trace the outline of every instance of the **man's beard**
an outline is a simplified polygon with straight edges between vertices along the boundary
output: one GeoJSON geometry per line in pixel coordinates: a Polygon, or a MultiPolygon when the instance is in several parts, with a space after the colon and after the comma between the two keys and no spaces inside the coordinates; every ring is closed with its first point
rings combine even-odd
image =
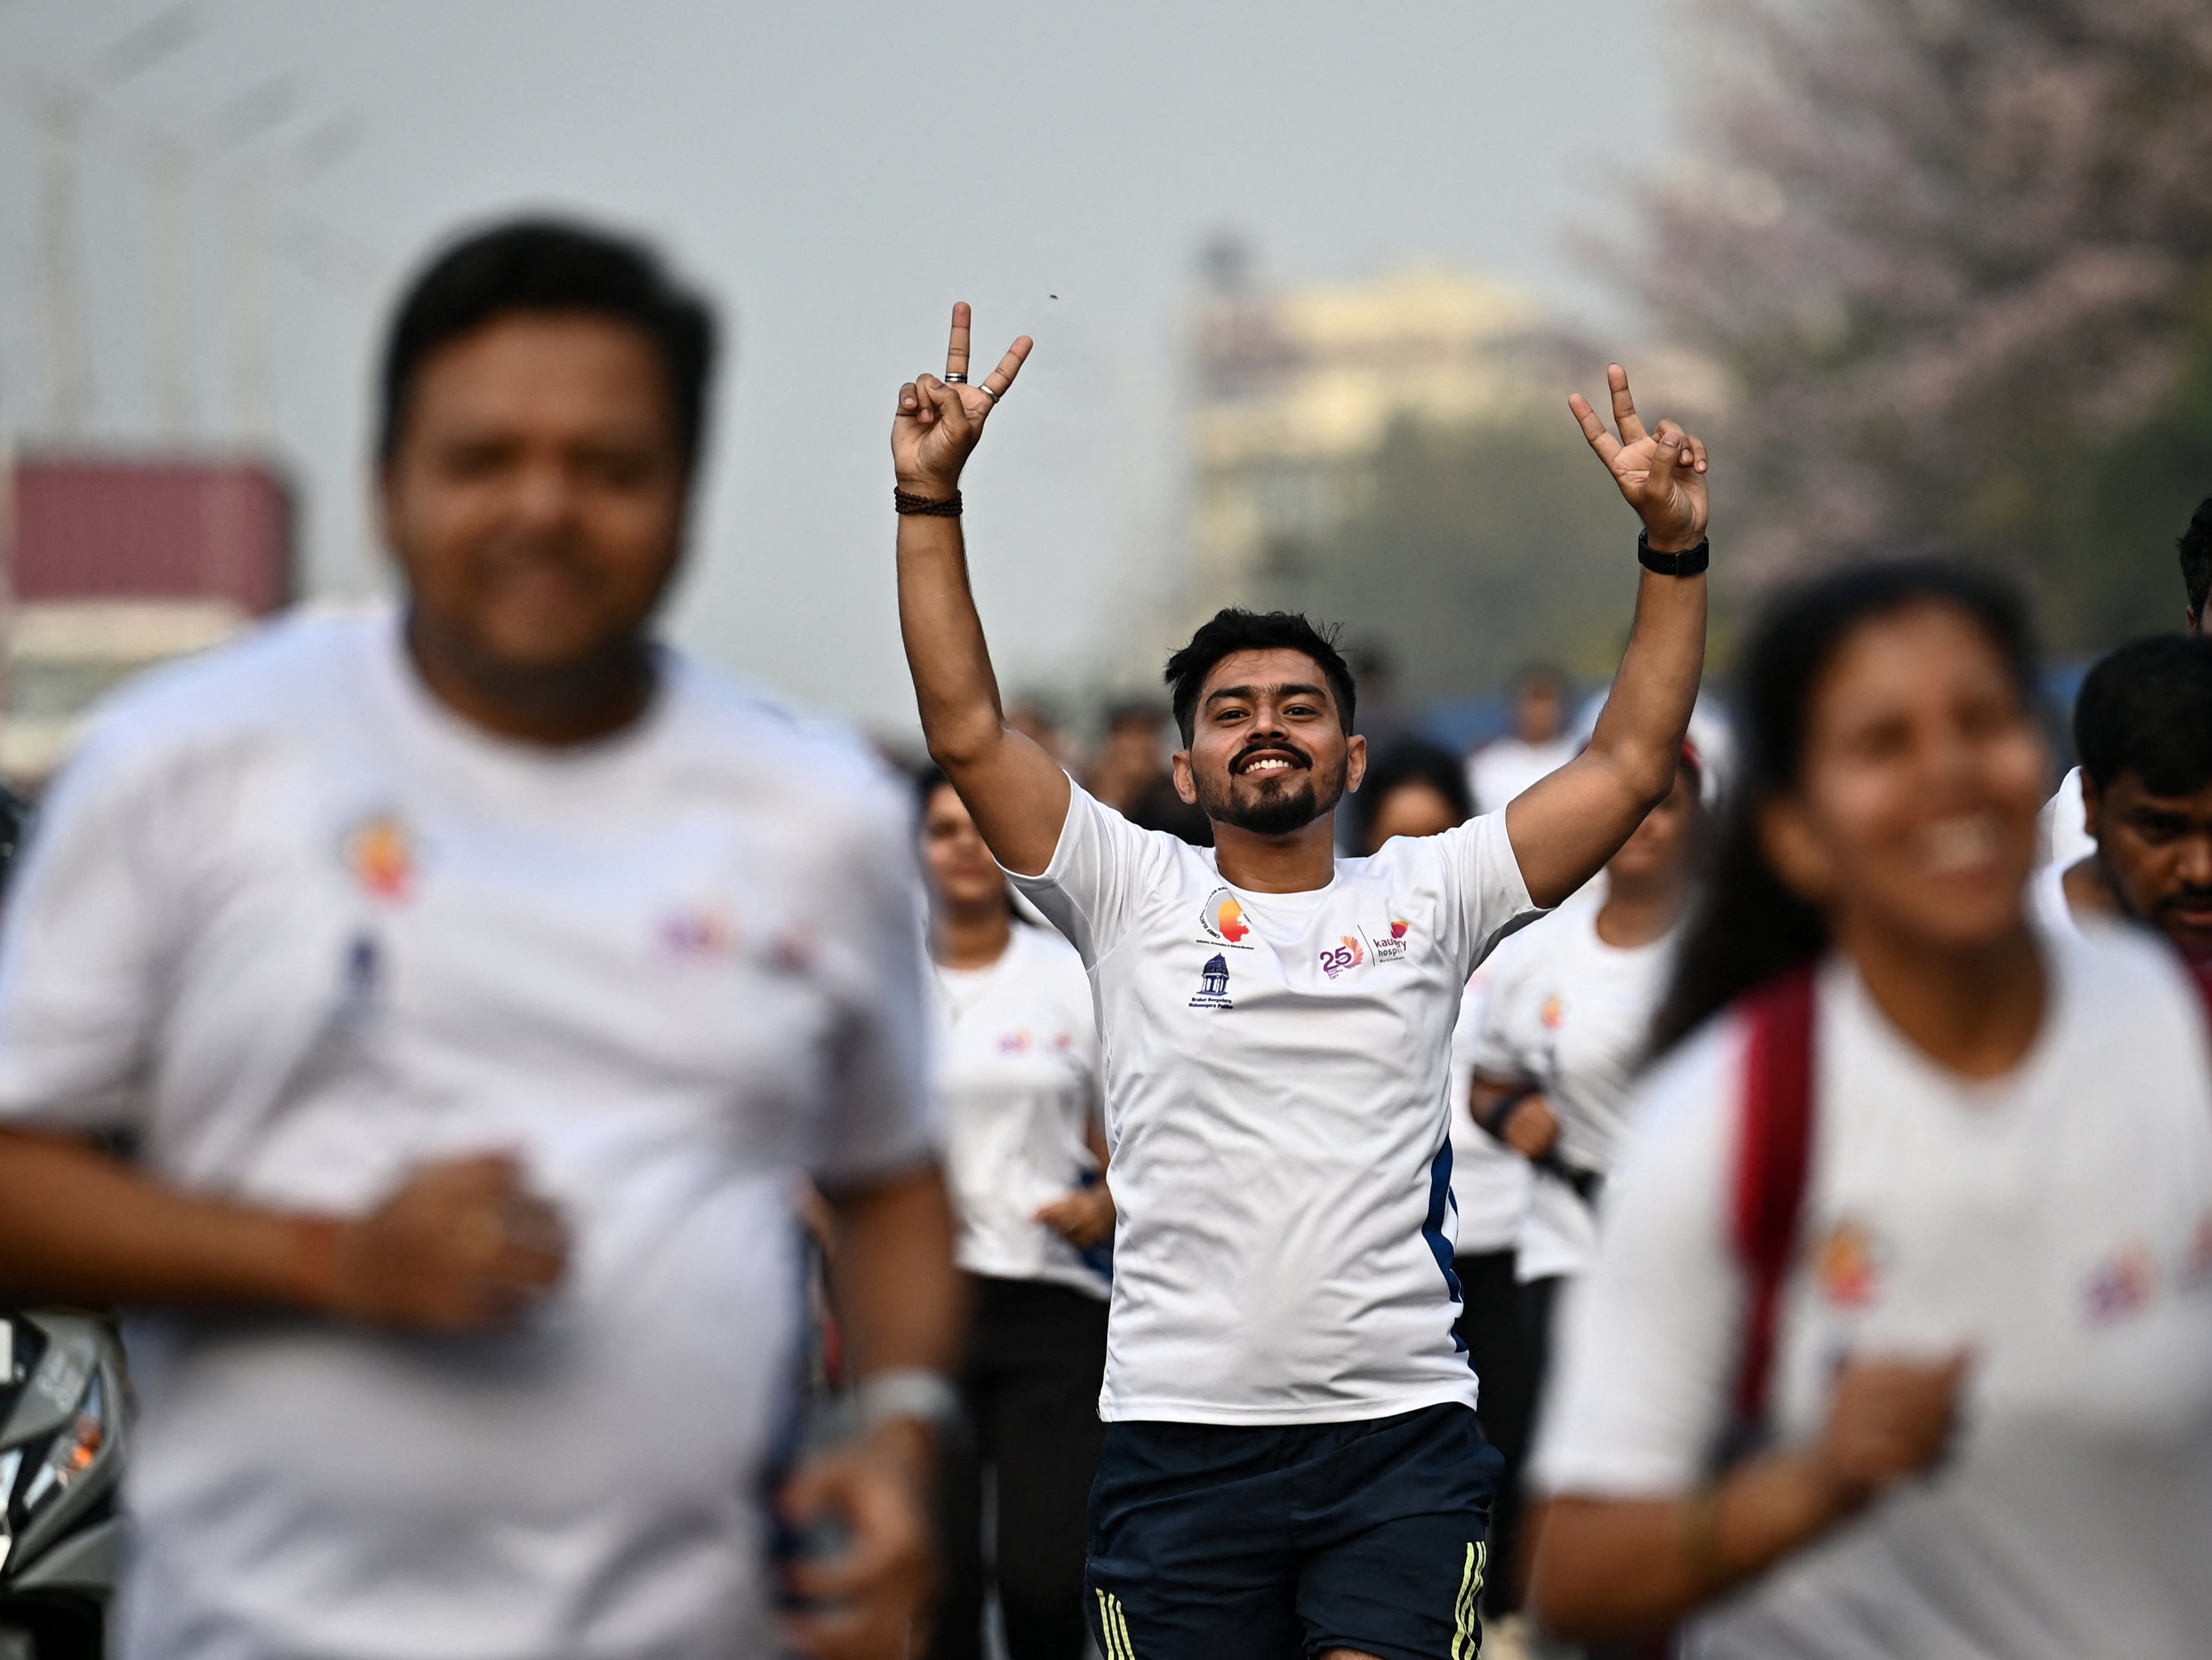
{"type": "MultiPolygon", "coordinates": [[[[1305,767],[1273,776],[1273,786],[1262,785],[1256,801],[1240,802],[1236,799],[1234,761],[1230,773],[1220,781],[1194,769],[1193,777],[1200,808],[1210,820],[1262,836],[1284,836],[1303,829],[1336,806],[1344,794],[1346,765],[1340,763],[1333,778],[1320,778],[1310,758],[1305,767]]],[[[1277,744],[1261,747],[1289,751],[1291,746],[1277,744]]]]}

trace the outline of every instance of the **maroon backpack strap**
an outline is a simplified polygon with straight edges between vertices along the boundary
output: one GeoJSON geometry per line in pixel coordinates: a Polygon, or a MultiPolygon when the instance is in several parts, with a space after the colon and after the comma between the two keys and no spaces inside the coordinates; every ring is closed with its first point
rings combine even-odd
{"type": "Polygon", "coordinates": [[[1763,984],[1742,998],[1739,1007],[1748,1028],[1733,1201],[1733,1243],[1749,1283],[1750,1298],[1735,1400],[1737,1424],[1746,1430],[1761,1426],[1765,1414],[1781,1298],[1798,1238],[1811,1152],[1814,971],[1808,964],[1763,984]]]}

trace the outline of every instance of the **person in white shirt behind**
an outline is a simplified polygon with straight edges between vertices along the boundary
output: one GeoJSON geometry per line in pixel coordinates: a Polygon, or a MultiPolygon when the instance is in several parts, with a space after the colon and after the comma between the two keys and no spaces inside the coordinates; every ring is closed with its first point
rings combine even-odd
{"type": "Polygon", "coordinates": [[[1488,966],[1488,993],[1474,1046],[1468,1106],[1474,1122],[1525,1161],[1535,1177],[1516,1243],[1520,1347],[1530,1408],[1499,1446],[1507,1465],[1501,1489],[1498,1572],[1513,1573],[1520,1517],[1520,1476],[1548,1370],[1556,1308],[1564,1286],[1589,1266],[1603,1191],[1626,1138],[1632,1086],[1648,1056],[1651,1025],[1670,970],[1672,944],[1688,904],[1705,840],[1704,763],[1686,742],[1673,787],[1584,893],[1504,943],[1488,966]]]}
{"type": "Polygon", "coordinates": [[[2037,911],[2046,925],[2066,932],[2087,917],[2125,917],[2160,931],[2192,963],[2212,963],[2212,638],[2193,634],[2154,635],[2119,648],[2093,666],[2077,695],[2073,725],[2090,853],[2069,867],[2049,862],[2038,872],[2033,888],[2037,911]]]}
{"type": "MultiPolygon", "coordinates": [[[[2084,800],[2082,770],[2078,765],[2069,771],[2043,810],[2040,824],[2045,862],[2068,874],[2094,854],[2094,838],[2089,828],[2084,800]]],[[[2212,496],[2199,503],[2176,545],[2185,589],[2184,632],[2194,635],[2206,632],[2206,606],[2212,599],[2212,496]]]]}
{"type": "Polygon", "coordinates": [[[125,1307],[137,1398],[126,1481],[131,1532],[115,1651],[128,1660],[273,1660],[384,1655],[431,1660],[696,1660],[797,1647],[823,1660],[901,1660],[927,1610],[931,1423],[949,1402],[959,1296],[926,1093],[917,909],[904,794],[854,737],[805,721],[653,640],[651,623],[678,567],[704,428],[714,322],[642,247],[586,228],[538,220],[491,227],[446,248],[402,296],[382,363],[377,503],[403,589],[398,606],[289,619],[133,686],[106,709],[54,787],[8,909],[0,953],[0,1296],[125,1307]],[[805,1171],[835,1218],[837,1310],[860,1386],[866,1433],[789,1471],[805,1311],[794,1194],[805,1171]],[[818,1547],[776,1574],[783,1529],[818,1547]]]}
{"type": "Polygon", "coordinates": [[[1104,1432],[1096,1412],[1105,1356],[1114,1203],[1104,1180],[1106,1150],[1099,1124],[1100,1057],[1090,985],[1078,953],[1054,933],[1015,920],[1010,888],[949,780],[933,768],[916,784],[922,859],[929,891],[935,1086],[946,1136],[946,1164],[959,1227],[956,1256],[969,1281],[971,1314],[961,1389],[973,1439],[946,1471],[945,1580],[931,1654],[938,1660],[981,1660],[988,1593],[995,1591],[1011,1660],[1079,1660],[1084,1650],[1085,1507],[1104,1432]],[[987,1574],[983,1546],[987,1513],[996,1544],[987,1574]]]}
{"type": "Polygon", "coordinates": [[[1004,719],[964,559],[961,471],[1030,349],[1020,340],[980,382],[968,382],[969,313],[957,305],[944,378],[925,374],[899,390],[892,430],[901,623],[925,734],[999,861],[1084,956],[1099,1015],[1117,1236],[1103,1412],[1108,1436],[1091,1503],[1090,1616],[1108,1660],[1279,1660],[1282,1655],[1463,1660],[1479,1645],[1488,1498],[1497,1463],[1476,1423],[1477,1382],[1457,1337],[1449,1219],[1449,1039],[1469,976],[1498,936],[1593,876],[1668,789],[1704,661],[1708,460],[1700,442],[1667,421],[1646,430],[1619,365],[1607,372],[1618,437],[1579,394],[1569,404],[1613,483],[1644,523],[1636,624],[1607,711],[1585,752],[1496,812],[1430,837],[1395,837],[1371,859],[1336,857],[1336,810],[1367,764],[1349,666],[1306,617],[1224,609],[1170,658],[1178,793],[1213,822],[1211,849],[1142,830],[1096,801],[1004,719]]]}
{"type": "Polygon", "coordinates": [[[1467,760],[1467,781],[1476,812],[1498,812],[1531,785],[1571,760],[1582,745],[1569,727],[1568,684],[1563,672],[1548,665],[1531,665],[1515,676],[1510,698],[1510,730],[1476,749],[1467,760]]]}
{"type": "Polygon", "coordinates": [[[2021,601],[1993,578],[1945,565],[1904,563],[1850,569],[1784,594],[1755,629],[1740,668],[1741,778],[1656,1034],[1664,1058],[1641,1089],[1632,1148],[1607,1192],[1597,1260],[1571,1299],[1534,1476],[1546,1494],[1532,1596],[1550,1627],[1571,1639],[1624,1645],[1680,1623],[1681,1651],[1705,1660],[2167,1660],[2202,1652],[2212,1616],[2212,1051],[2201,991],[2161,941],[2106,926],[2062,937],[2032,924],[2026,896],[2050,758],[2033,705],[2036,678],[2021,601]]]}

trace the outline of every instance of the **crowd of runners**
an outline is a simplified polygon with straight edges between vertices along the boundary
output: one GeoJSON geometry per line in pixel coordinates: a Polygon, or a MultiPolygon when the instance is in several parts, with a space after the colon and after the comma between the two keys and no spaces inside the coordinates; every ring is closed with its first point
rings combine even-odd
{"type": "MultiPolygon", "coordinates": [[[[1822,1660],[2185,1660],[2212,1620],[2212,643],[2196,633],[2212,582],[2212,501],[2180,537],[2187,631],[2127,645],[2095,665],[2072,713],[2077,769],[2057,790],[2024,599],[2002,577],[1938,562],[1873,562],[1767,595],[1735,654],[1727,714],[1705,678],[1711,485],[1726,504],[1728,457],[1638,408],[1627,374],[1570,403],[1620,517],[1636,621],[1607,696],[1577,715],[1555,674],[1523,679],[1512,736],[1471,761],[1363,722],[1354,665],[1304,617],[1225,609],[1164,660],[1165,713],[1123,708],[1080,783],[1048,722],[1002,703],[965,561],[963,469],[1016,391],[1027,338],[974,376],[964,304],[943,365],[897,389],[891,436],[897,602],[931,769],[902,781],[860,742],[657,642],[653,623],[680,563],[712,398],[714,319],[646,249],[583,226],[533,220],[477,231],[434,256],[401,299],[382,359],[374,483],[399,597],[373,612],[288,619],[114,698],[43,803],[0,939],[0,1298],[124,1310],[135,1395],[116,1653],[138,1660],[494,1660],[805,1653],[822,1659],[1474,1660],[1490,1623],[1540,1651],[1822,1660]]],[[[0,1551],[17,1474],[0,1459],[0,1551]]]]}

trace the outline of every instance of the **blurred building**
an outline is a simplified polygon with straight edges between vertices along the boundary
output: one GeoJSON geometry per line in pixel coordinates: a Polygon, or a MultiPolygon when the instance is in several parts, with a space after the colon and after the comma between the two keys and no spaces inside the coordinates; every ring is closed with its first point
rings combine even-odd
{"type": "Polygon", "coordinates": [[[0,675],[0,776],[35,787],[55,768],[88,706],[120,680],[161,660],[210,646],[289,603],[294,591],[294,513],[290,491],[281,476],[264,464],[242,459],[131,459],[33,453],[14,466],[7,550],[9,603],[0,675]]]}
{"type": "Polygon", "coordinates": [[[1261,289],[1250,283],[1234,250],[1218,250],[1211,257],[1213,281],[1195,323],[1191,610],[1197,616],[1247,598],[1277,550],[1321,539],[1360,503],[1372,483],[1367,465],[1394,422],[1405,418],[1451,427],[1509,417],[1539,395],[1538,362],[1557,357],[1557,344],[1535,304],[1515,289],[1475,276],[1438,270],[1413,270],[1365,283],[1261,289]]]}

